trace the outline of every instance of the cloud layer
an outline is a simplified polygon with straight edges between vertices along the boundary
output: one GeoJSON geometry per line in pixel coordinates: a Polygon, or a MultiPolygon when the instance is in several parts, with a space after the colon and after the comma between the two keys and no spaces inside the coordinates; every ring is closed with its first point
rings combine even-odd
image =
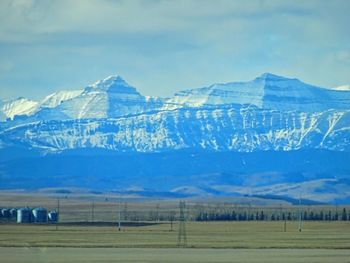
{"type": "Polygon", "coordinates": [[[120,74],[139,89],[143,94],[167,96],[178,90],[233,80],[248,80],[266,71],[283,75],[297,77],[311,83],[323,86],[336,86],[350,83],[350,17],[350,1],[344,0],[324,1],[320,0],[298,1],[257,0],[245,1],[192,1],[188,0],[172,1],[153,0],[143,1],[80,0],[82,1],[2,0],[0,6],[0,98],[23,96],[38,98],[56,90],[80,88],[94,81],[112,74],[120,74]]]}

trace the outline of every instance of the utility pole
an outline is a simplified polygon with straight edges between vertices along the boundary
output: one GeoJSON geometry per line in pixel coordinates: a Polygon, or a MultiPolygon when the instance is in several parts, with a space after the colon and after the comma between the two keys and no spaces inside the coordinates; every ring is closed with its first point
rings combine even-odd
{"type": "Polygon", "coordinates": [[[248,206],[248,213],[247,220],[250,221],[251,217],[250,219],[251,211],[251,204],[249,201],[248,206]]]}
{"type": "MultiPolygon", "coordinates": [[[[280,204],[279,207],[279,216],[280,220],[283,220],[282,215],[282,204],[280,204]]],[[[287,221],[285,216],[284,221],[284,232],[288,231],[287,230],[287,221]]]]}
{"type": "Polygon", "coordinates": [[[159,222],[159,206],[161,205],[157,204],[156,207],[156,222],[159,222]]]}
{"type": "Polygon", "coordinates": [[[121,231],[121,197],[119,197],[118,210],[118,231],[121,231]]]}
{"type": "Polygon", "coordinates": [[[60,215],[60,200],[58,196],[57,201],[57,215],[56,228],[56,232],[58,229],[58,223],[60,215]]]}
{"type": "Polygon", "coordinates": [[[301,194],[299,197],[299,227],[298,229],[300,233],[302,230],[302,220],[301,205],[301,194]]]}
{"type": "Polygon", "coordinates": [[[94,222],[94,205],[95,207],[94,201],[92,201],[91,206],[91,222],[94,222]]]}
{"type": "Polygon", "coordinates": [[[279,220],[282,220],[282,204],[279,204],[279,220]]]}
{"type": "Polygon", "coordinates": [[[175,217],[175,213],[176,212],[172,211],[170,213],[170,222],[171,226],[170,224],[171,228],[170,231],[173,231],[173,222],[175,217]]]}
{"type": "Polygon", "coordinates": [[[123,220],[126,221],[129,219],[127,217],[128,213],[128,203],[126,202],[124,202],[123,213],[123,220]]]}
{"type": "Polygon", "coordinates": [[[186,206],[184,201],[180,201],[179,205],[180,209],[179,223],[178,242],[178,246],[181,247],[187,247],[187,237],[185,221],[185,210],[186,206]]]}

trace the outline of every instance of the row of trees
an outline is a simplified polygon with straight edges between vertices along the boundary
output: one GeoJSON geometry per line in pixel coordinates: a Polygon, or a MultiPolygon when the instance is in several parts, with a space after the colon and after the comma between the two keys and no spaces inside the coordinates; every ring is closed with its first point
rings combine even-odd
{"type": "Polygon", "coordinates": [[[276,212],[266,211],[262,210],[251,213],[246,211],[241,212],[231,211],[225,211],[199,212],[195,218],[196,221],[252,221],[254,220],[259,221],[272,220],[270,221],[287,220],[297,220],[301,217],[302,220],[313,220],[340,221],[338,220],[346,221],[350,220],[350,213],[347,213],[346,208],[342,208],[341,212],[335,211],[336,212],[328,211],[304,211],[282,212],[276,212]]]}

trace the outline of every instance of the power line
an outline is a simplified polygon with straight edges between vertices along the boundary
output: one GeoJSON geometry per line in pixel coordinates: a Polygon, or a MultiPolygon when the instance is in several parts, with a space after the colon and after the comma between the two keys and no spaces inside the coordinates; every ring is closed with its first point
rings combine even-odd
{"type": "Polygon", "coordinates": [[[185,210],[186,206],[184,201],[180,201],[179,206],[180,210],[179,223],[178,242],[177,246],[178,245],[180,247],[187,247],[187,238],[186,227],[185,220],[186,222],[185,214],[185,210]]]}
{"type": "Polygon", "coordinates": [[[94,210],[95,206],[94,201],[92,201],[91,206],[91,222],[94,222],[94,210]]]}
{"type": "Polygon", "coordinates": [[[119,197],[118,208],[118,231],[121,231],[121,197],[119,197]]]}
{"type": "Polygon", "coordinates": [[[302,230],[302,219],[301,204],[301,194],[299,197],[299,225],[298,229],[300,233],[302,230]]]}
{"type": "Polygon", "coordinates": [[[56,226],[56,230],[58,230],[58,225],[60,214],[60,200],[58,196],[57,201],[57,215],[56,226]]]}

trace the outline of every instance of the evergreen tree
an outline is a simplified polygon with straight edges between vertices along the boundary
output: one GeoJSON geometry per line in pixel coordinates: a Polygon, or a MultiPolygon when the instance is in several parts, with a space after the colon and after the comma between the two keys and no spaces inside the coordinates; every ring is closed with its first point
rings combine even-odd
{"type": "Polygon", "coordinates": [[[307,211],[304,211],[303,216],[304,217],[301,219],[306,220],[308,219],[308,216],[307,211]]]}
{"type": "Polygon", "coordinates": [[[320,216],[319,220],[324,220],[324,212],[322,211],[320,212],[320,216]]]}
{"type": "Polygon", "coordinates": [[[286,218],[285,213],[282,213],[282,220],[286,220],[286,218]]]}
{"type": "Polygon", "coordinates": [[[309,219],[308,217],[309,220],[314,220],[314,213],[311,211],[309,215],[309,219]]]}
{"type": "Polygon", "coordinates": [[[328,213],[328,220],[331,221],[332,219],[332,212],[330,210],[328,213]]]}
{"type": "Polygon", "coordinates": [[[347,219],[347,215],[346,210],[347,209],[343,208],[342,215],[341,219],[344,221],[348,220],[347,219]]]}
{"type": "Polygon", "coordinates": [[[265,216],[263,211],[260,212],[259,220],[265,220],[265,216]]]}
{"type": "Polygon", "coordinates": [[[235,211],[233,211],[231,215],[231,220],[232,220],[236,221],[237,219],[237,215],[235,211]]]}
{"type": "Polygon", "coordinates": [[[334,215],[334,220],[337,221],[338,221],[339,217],[337,210],[334,215]]]}

